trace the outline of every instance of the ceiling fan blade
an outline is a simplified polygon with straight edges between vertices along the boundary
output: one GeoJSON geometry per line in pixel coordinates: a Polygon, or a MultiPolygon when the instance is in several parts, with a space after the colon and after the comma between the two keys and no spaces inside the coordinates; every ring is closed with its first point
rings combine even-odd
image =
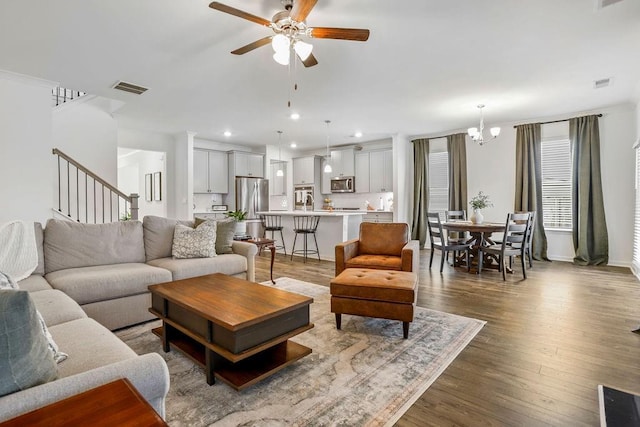
{"type": "Polygon", "coordinates": [[[339,39],[343,40],[364,41],[368,40],[370,31],[367,29],[334,28],[327,27],[312,27],[310,36],[316,38],[339,39]]]}
{"type": "Polygon", "coordinates": [[[299,22],[303,22],[317,2],[317,0],[294,0],[293,7],[289,15],[292,20],[299,22]]]}
{"type": "Polygon", "coordinates": [[[241,55],[268,44],[271,42],[272,36],[267,36],[267,37],[260,39],[233,51],[230,53],[237,55],[241,55]]]}
{"type": "Polygon", "coordinates": [[[271,26],[271,21],[265,19],[234,8],[215,1],[210,3],[209,7],[216,10],[223,12],[245,19],[265,26],[271,26]]]}
{"type": "Polygon", "coordinates": [[[307,58],[306,60],[302,60],[298,55],[298,57],[306,68],[314,66],[318,64],[318,62],[314,55],[312,54],[310,54],[307,58]]]}

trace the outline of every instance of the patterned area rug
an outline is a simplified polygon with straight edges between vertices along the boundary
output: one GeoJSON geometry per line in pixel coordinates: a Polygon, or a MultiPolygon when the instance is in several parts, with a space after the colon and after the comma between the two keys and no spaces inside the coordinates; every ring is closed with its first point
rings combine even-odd
{"type": "Polygon", "coordinates": [[[327,287],[287,278],[278,278],[276,287],[313,297],[315,302],[311,305],[311,320],[316,327],[292,339],[311,348],[313,352],[299,361],[240,393],[220,381],[211,387],[206,384],[204,371],[178,352],[163,353],[159,339],[149,331],[160,324],[158,320],[120,331],[116,334],[139,354],[157,352],[165,358],[171,375],[171,385],[166,404],[166,417],[170,426],[306,426],[348,425],[353,426],[376,426],[393,424],[437,378],[482,328],[485,322],[417,307],[414,321],[410,327],[409,340],[402,340],[402,322],[343,315],[341,332],[336,329],[334,316],[330,311],[330,297],[327,287]]]}

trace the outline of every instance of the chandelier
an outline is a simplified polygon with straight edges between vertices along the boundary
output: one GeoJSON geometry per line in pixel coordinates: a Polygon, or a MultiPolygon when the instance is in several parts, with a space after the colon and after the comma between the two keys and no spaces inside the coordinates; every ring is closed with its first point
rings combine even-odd
{"type": "MultiPolygon", "coordinates": [[[[468,134],[472,139],[472,140],[476,142],[481,146],[485,143],[483,134],[484,128],[483,112],[484,104],[481,104],[477,106],[480,110],[480,121],[479,128],[473,127],[468,129],[468,134]]],[[[500,133],[500,127],[490,127],[490,133],[493,138],[496,138],[500,133]]]]}

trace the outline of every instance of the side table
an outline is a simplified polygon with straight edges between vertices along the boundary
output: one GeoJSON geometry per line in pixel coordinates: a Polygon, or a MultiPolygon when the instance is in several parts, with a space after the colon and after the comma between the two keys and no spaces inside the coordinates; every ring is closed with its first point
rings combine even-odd
{"type": "Polygon", "coordinates": [[[165,422],[127,379],[121,379],[114,381],[16,417],[0,424],[1,427],[35,426],[47,427],[70,426],[90,426],[94,427],[105,426],[131,426],[146,427],[159,426],[168,427],[165,422]]]}
{"type": "Polygon", "coordinates": [[[247,242],[255,244],[260,252],[264,248],[269,249],[271,253],[270,274],[270,279],[273,284],[277,283],[273,279],[273,268],[275,256],[276,249],[274,244],[276,240],[265,238],[261,238],[257,237],[259,238],[254,238],[247,240],[247,242]]]}

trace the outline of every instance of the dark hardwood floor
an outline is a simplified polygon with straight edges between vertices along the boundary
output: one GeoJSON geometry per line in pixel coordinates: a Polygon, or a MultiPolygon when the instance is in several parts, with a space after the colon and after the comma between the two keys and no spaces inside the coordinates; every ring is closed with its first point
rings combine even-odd
{"type": "MultiPolygon", "coordinates": [[[[499,273],[492,271],[481,275],[469,274],[465,270],[446,266],[443,275],[439,273],[439,252],[434,258],[433,269],[428,268],[429,250],[422,250],[418,306],[485,320],[487,324],[470,344],[404,415],[396,425],[401,426],[501,426],[530,426],[547,425],[564,426],[599,425],[597,385],[603,384],[640,394],[640,334],[629,332],[640,325],[640,284],[627,268],[609,267],[580,267],[564,262],[534,262],[534,268],[527,271],[528,278],[524,281],[518,264],[504,283],[499,273]]],[[[334,275],[334,263],[310,259],[307,263],[278,254],[274,268],[274,277],[290,277],[327,286],[334,275]]],[[[269,279],[269,256],[263,253],[257,260],[256,281],[264,281],[269,279]]]]}

